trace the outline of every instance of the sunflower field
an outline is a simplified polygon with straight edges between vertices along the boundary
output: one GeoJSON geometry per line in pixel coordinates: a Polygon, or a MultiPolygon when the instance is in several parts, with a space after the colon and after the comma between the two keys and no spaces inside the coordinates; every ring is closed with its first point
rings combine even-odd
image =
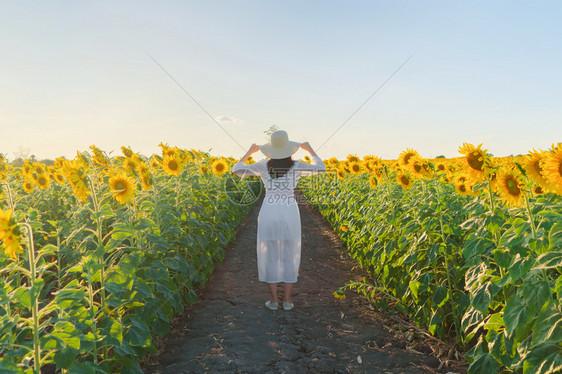
{"type": "Polygon", "coordinates": [[[0,241],[0,373],[38,373],[42,370],[66,373],[141,373],[139,362],[147,353],[156,351],[154,339],[168,332],[171,318],[196,300],[195,288],[205,284],[217,261],[222,261],[225,246],[234,238],[237,226],[247,215],[252,206],[235,203],[224,192],[224,182],[235,159],[217,158],[199,151],[181,149],[160,143],[162,154],[146,158],[122,146],[123,156],[110,157],[95,146],[89,152],[79,152],[73,160],[57,158],[52,166],[26,160],[22,167],[14,167],[4,159],[0,158],[0,241]]]}
{"type": "MultiPolygon", "coordinates": [[[[155,339],[169,331],[170,319],[195,300],[195,287],[203,286],[252,205],[234,201],[225,194],[225,186],[237,185],[259,194],[261,187],[248,178],[229,184],[230,168],[236,160],[160,144],[163,153],[146,158],[122,146],[123,156],[110,157],[93,145],[89,152],[78,152],[74,160],[58,159],[51,166],[27,160],[18,168],[0,158],[0,372],[5,373],[39,373],[42,369],[67,373],[140,373],[139,360],[156,349],[155,339]]],[[[383,160],[371,155],[361,158],[350,154],[346,160],[326,159],[327,173],[301,180],[299,188],[337,231],[350,253],[371,276],[360,282],[351,282],[333,293],[343,299],[346,288],[362,293],[381,308],[400,311],[441,339],[452,339],[466,353],[471,373],[558,373],[562,368],[562,154],[561,142],[546,150],[515,157],[492,157],[480,146],[462,144],[459,158],[424,159],[412,148],[402,152],[397,160],[383,160]]]]}
{"type": "Polygon", "coordinates": [[[451,159],[424,159],[415,150],[406,149],[397,160],[383,160],[371,155],[361,158],[350,154],[346,160],[329,159],[325,161],[328,172],[302,181],[299,186],[307,198],[323,215],[338,233],[350,253],[369,275],[360,282],[350,282],[335,293],[339,296],[347,289],[362,293],[380,307],[402,312],[440,338],[456,342],[470,363],[469,373],[558,373],[562,371],[562,193],[562,142],[545,151],[534,150],[527,155],[512,157],[491,157],[483,147],[465,143],[458,149],[462,156],[451,159]]]}

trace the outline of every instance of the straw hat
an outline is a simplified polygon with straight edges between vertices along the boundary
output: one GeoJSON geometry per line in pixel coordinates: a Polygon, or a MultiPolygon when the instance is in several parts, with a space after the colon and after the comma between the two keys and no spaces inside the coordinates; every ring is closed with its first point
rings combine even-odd
{"type": "Polygon", "coordinates": [[[289,141],[288,135],[286,131],[282,130],[277,130],[271,134],[271,138],[269,143],[259,146],[260,152],[261,150],[263,154],[272,159],[277,159],[286,158],[297,152],[301,144],[301,143],[293,141],[289,141]]]}

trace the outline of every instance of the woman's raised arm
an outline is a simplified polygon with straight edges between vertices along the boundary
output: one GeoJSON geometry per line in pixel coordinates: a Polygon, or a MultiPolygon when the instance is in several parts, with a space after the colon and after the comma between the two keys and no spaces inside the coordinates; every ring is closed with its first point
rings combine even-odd
{"type": "Polygon", "coordinates": [[[258,165],[256,164],[245,165],[245,163],[250,156],[251,155],[259,150],[259,146],[254,143],[250,147],[246,153],[237,163],[232,166],[232,172],[236,175],[243,178],[245,177],[256,176],[260,174],[259,172],[258,165]]]}
{"type": "Polygon", "coordinates": [[[324,163],[320,157],[316,153],[308,142],[303,142],[300,147],[311,154],[311,164],[305,163],[300,163],[299,168],[299,172],[300,170],[302,176],[310,176],[322,172],[326,172],[326,167],[324,163]]]}

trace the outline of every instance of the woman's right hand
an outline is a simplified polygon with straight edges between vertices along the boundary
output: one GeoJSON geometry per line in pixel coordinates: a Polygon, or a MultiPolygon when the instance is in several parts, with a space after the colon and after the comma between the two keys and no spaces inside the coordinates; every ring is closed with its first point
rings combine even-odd
{"type": "Polygon", "coordinates": [[[255,143],[251,145],[249,150],[248,151],[249,154],[252,154],[259,151],[259,146],[255,143]]]}
{"type": "Polygon", "coordinates": [[[304,142],[299,146],[302,148],[306,151],[310,153],[312,153],[314,152],[312,148],[309,143],[310,142],[304,142]]]}

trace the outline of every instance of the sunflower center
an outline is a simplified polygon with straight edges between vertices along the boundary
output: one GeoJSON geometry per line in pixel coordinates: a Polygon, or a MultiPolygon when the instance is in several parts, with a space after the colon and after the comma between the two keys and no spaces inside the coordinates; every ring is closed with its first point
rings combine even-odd
{"type": "Polygon", "coordinates": [[[442,171],[446,170],[445,169],[445,166],[441,164],[439,166],[438,164],[438,169],[442,171]]]}
{"type": "Polygon", "coordinates": [[[224,170],[224,166],[223,164],[219,164],[216,166],[216,170],[218,171],[222,171],[224,170]]]}
{"type": "Polygon", "coordinates": [[[506,180],[506,186],[509,193],[510,194],[514,196],[519,196],[520,194],[520,190],[517,184],[517,182],[510,178],[506,180]]]}
{"type": "Polygon", "coordinates": [[[125,184],[123,182],[119,181],[117,183],[116,181],[115,188],[117,190],[125,190],[126,188],[125,184]]]}
{"type": "Polygon", "coordinates": [[[404,164],[408,164],[409,160],[413,155],[414,154],[406,154],[404,157],[404,164]]]}
{"type": "Polygon", "coordinates": [[[559,165],[558,171],[561,177],[562,175],[562,162],[560,162],[559,165]]]}
{"type": "Polygon", "coordinates": [[[406,176],[401,176],[401,180],[402,184],[407,185],[409,185],[410,181],[408,177],[406,176]]]}
{"type": "Polygon", "coordinates": [[[466,193],[466,189],[465,185],[460,185],[459,188],[460,191],[464,193],[465,191],[466,193]]]}
{"type": "Polygon", "coordinates": [[[472,168],[478,171],[482,171],[482,166],[484,165],[483,158],[478,154],[477,156],[471,155],[467,156],[467,160],[471,168],[472,168]]]}
{"type": "Polygon", "coordinates": [[[176,161],[172,160],[170,161],[169,161],[168,165],[169,169],[174,170],[174,171],[178,169],[178,163],[176,161]]]}
{"type": "Polygon", "coordinates": [[[416,173],[420,173],[422,168],[420,164],[415,164],[414,167],[414,169],[416,173]]]}

